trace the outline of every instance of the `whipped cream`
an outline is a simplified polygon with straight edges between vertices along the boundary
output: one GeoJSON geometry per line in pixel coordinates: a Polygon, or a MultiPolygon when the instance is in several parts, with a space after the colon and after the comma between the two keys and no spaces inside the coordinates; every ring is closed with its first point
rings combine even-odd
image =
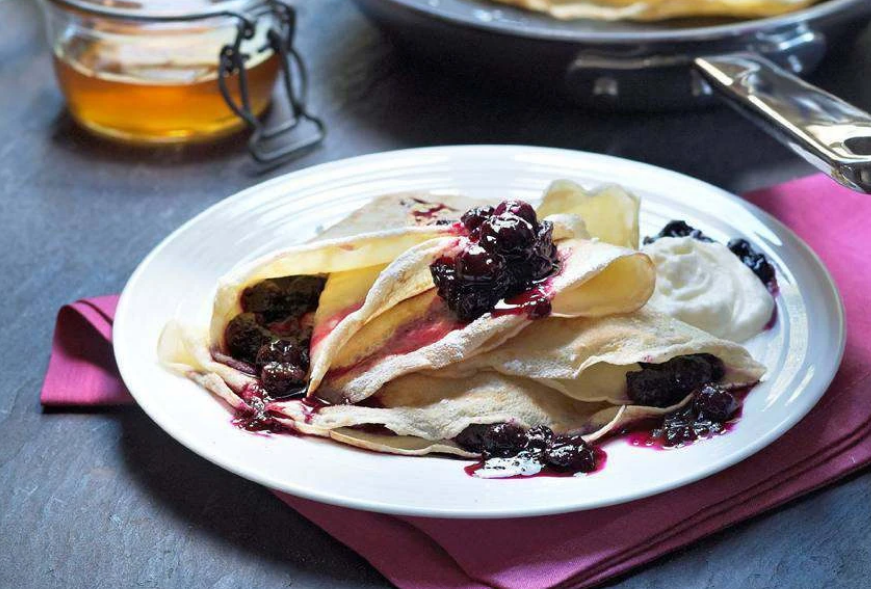
{"type": "Polygon", "coordinates": [[[655,309],[703,330],[717,337],[741,343],[762,331],[770,320],[775,306],[773,297],[753,272],[746,266],[726,247],[719,243],[704,242],[688,237],[679,238],[665,237],[643,247],[642,251],[652,259],[656,267],[656,289],[648,304],[655,309]]]}

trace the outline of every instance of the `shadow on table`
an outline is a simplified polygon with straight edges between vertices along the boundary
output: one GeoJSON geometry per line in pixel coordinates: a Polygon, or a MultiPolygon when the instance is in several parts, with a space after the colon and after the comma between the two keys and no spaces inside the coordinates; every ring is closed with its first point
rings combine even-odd
{"type": "MultiPolygon", "coordinates": [[[[107,163],[126,165],[146,164],[154,167],[171,168],[211,164],[235,168],[244,175],[256,178],[272,171],[276,167],[257,164],[249,154],[246,146],[251,133],[245,130],[210,142],[183,144],[149,145],[124,144],[94,135],[80,127],[65,108],[60,112],[52,123],[50,129],[52,144],[79,158],[88,165],[107,163]]],[[[267,113],[267,122],[283,118],[283,109],[276,108],[267,113]]]]}
{"type": "Polygon", "coordinates": [[[223,470],[188,450],[167,435],[136,407],[128,407],[117,414],[123,428],[120,447],[131,483],[137,485],[177,517],[180,529],[194,528],[200,533],[206,533],[237,550],[250,553],[262,564],[258,568],[274,566],[274,570],[268,571],[271,577],[287,577],[290,573],[308,570],[323,579],[323,586],[333,586],[330,581],[382,586],[386,583],[366,562],[284,504],[263,487],[223,470]]]}
{"type": "MultiPolygon", "coordinates": [[[[276,576],[307,571],[323,579],[324,586],[347,582],[357,585],[383,585],[387,582],[365,561],[282,503],[264,488],[221,469],[183,447],[156,426],[137,407],[127,407],[113,411],[122,424],[121,450],[131,481],[178,518],[180,529],[189,527],[208,534],[238,550],[250,553],[262,563],[275,568],[267,573],[276,576]]],[[[717,545],[733,541],[733,532],[720,531],[697,542],[692,546],[660,558],[642,568],[652,570],[665,566],[676,557],[686,553],[710,553],[717,545]]],[[[737,533],[746,533],[769,518],[791,509],[814,509],[814,503],[826,490],[821,489],[732,527],[737,533]]],[[[866,473],[861,471],[843,478],[838,484],[843,487],[866,473]]],[[[636,571],[632,571],[608,582],[607,587],[618,585],[636,571]]]]}

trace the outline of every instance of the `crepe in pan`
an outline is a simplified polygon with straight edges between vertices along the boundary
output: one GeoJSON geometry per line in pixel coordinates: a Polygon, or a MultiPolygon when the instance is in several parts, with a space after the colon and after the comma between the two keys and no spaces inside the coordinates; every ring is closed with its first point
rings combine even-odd
{"type": "Polygon", "coordinates": [[[581,19],[592,19],[609,21],[624,20],[652,21],[676,18],[703,17],[757,18],[778,15],[798,10],[814,4],[817,0],[493,0],[498,2],[545,13],[562,20],[581,19]]]}

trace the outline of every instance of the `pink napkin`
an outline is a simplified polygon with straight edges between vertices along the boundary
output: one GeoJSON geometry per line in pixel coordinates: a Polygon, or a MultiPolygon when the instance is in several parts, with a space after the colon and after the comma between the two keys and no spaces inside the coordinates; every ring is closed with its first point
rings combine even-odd
{"type": "MultiPolygon", "coordinates": [[[[466,521],[388,516],[323,505],[277,493],[282,500],[360,554],[400,588],[484,587],[529,588],[561,586],[584,587],[597,584],[703,537],[829,483],[871,462],[871,338],[871,311],[866,303],[871,287],[871,236],[866,229],[871,214],[871,196],[862,196],[835,185],[825,177],[815,176],[747,195],[748,199],[775,215],[809,243],[831,270],[845,300],[848,322],[848,340],[843,364],[830,390],[804,420],[774,444],[744,462],[717,475],[678,490],[627,504],[580,513],[527,519],[466,521]]],[[[59,314],[49,369],[41,397],[44,405],[101,405],[129,401],[111,356],[111,319],[117,297],[99,297],[64,307],[59,314]]]]}

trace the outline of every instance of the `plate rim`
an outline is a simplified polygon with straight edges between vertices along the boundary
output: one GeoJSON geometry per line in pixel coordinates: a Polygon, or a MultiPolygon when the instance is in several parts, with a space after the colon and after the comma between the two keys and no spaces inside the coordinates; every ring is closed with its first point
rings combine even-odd
{"type": "Polygon", "coordinates": [[[583,511],[634,501],[686,486],[713,475],[743,461],[767,447],[798,424],[818,403],[829,387],[841,365],[846,345],[846,321],[843,300],[828,268],[804,240],[776,218],[754,204],[721,188],[682,173],[629,159],[577,150],[524,145],[454,145],[393,150],[345,158],[300,169],[248,187],[207,207],[166,236],[143,258],[129,278],[120,296],[112,334],[125,333],[130,294],[153,260],[179,236],[205,216],[272,186],[286,182],[296,174],[323,173],[333,168],[400,155],[455,155],[458,150],[510,154],[519,150],[586,158],[614,163],[622,162],[678,177],[682,180],[701,184],[749,211],[765,223],[790,236],[805,255],[809,256],[825,280],[824,288],[834,296],[832,307],[839,344],[836,359],[821,378],[824,385],[810,404],[780,421],[778,426],[737,452],[712,463],[711,468],[680,479],[677,483],[666,482],[638,492],[625,494],[610,500],[600,500],[594,505],[560,505],[535,508],[478,510],[443,508],[419,508],[365,500],[284,484],[281,489],[275,489],[275,482],[267,476],[221,461],[219,456],[211,455],[187,443],[159,420],[125,377],[127,361],[118,342],[124,339],[113,337],[113,351],[120,374],[136,403],[159,428],[187,449],[225,470],[271,489],[305,499],[340,507],[394,515],[456,519],[507,519],[533,517],[583,511]]]}

